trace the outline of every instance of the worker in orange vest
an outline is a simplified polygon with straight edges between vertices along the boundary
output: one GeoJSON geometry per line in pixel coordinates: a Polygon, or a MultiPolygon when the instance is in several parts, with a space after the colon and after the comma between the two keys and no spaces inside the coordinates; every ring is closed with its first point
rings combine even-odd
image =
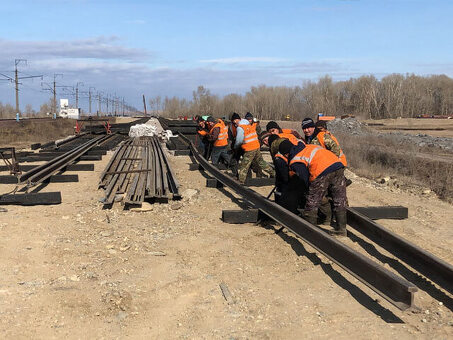
{"type": "Polygon", "coordinates": [[[207,154],[208,156],[209,148],[209,141],[207,140],[207,136],[209,132],[207,128],[205,118],[204,120],[201,116],[197,116],[197,130],[196,141],[197,141],[196,145],[203,155],[204,158],[208,159],[207,154]]]}
{"type": "Polygon", "coordinates": [[[316,226],[318,210],[324,197],[328,190],[332,196],[336,223],[332,232],[335,235],[346,236],[346,209],[347,205],[346,186],[344,174],[344,166],[340,161],[336,155],[320,146],[300,143],[294,146],[290,141],[283,141],[279,147],[279,152],[288,159],[289,168],[300,178],[308,189],[308,193],[306,199],[306,203],[303,216],[309,222],[316,226]]]}
{"type": "Polygon", "coordinates": [[[337,139],[331,132],[327,130],[327,125],[326,121],[319,121],[315,123],[315,135],[309,144],[319,145],[332,152],[337,156],[345,167],[347,166],[347,161],[345,156],[341,148],[337,139]]]}
{"type": "Polygon", "coordinates": [[[268,132],[272,134],[277,134],[280,138],[284,138],[289,139],[292,143],[296,145],[298,143],[298,139],[302,139],[302,138],[299,133],[295,130],[289,129],[281,129],[279,125],[274,121],[270,121],[266,126],[267,133],[268,132]]]}
{"type": "Polygon", "coordinates": [[[214,165],[218,165],[221,158],[228,167],[229,165],[231,156],[228,152],[228,128],[222,119],[217,119],[217,120],[212,117],[208,117],[207,122],[207,126],[209,130],[209,133],[207,137],[208,141],[212,143],[212,147],[211,160],[214,165]]]}
{"type": "Polygon", "coordinates": [[[271,177],[275,177],[275,172],[269,164],[263,160],[260,149],[260,144],[256,130],[256,125],[250,125],[250,122],[246,119],[241,119],[238,125],[236,138],[234,146],[234,149],[242,148],[244,154],[239,164],[238,174],[238,178],[241,183],[245,183],[248,172],[252,165],[258,172],[263,171],[267,172],[271,177]]]}

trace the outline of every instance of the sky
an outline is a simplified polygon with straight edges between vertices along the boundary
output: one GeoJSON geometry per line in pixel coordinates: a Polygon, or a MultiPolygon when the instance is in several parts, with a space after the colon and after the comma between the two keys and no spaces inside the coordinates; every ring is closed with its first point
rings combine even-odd
{"type": "Polygon", "coordinates": [[[162,96],[191,98],[192,92],[201,84],[219,97],[230,93],[244,93],[252,86],[296,86],[328,74],[335,80],[343,80],[371,73],[379,78],[392,73],[414,73],[420,75],[445,74],[453,78],[453,1],[429,0],[155,0],[0,0],[0,103],[15,105],[14,83],[3,79],[14,76],[15,59],[27,59],[18,63],[19,77],[42,75],[44,79],[38,78],[22,79],[20,87],[20,109],[24,109],[28,103],[36,110],[53,95],[47,89],[56,76],[57,98],[68,98],[71,104],[76,104],[72,88],[79,84],[80,97],[78,106],[88,111],[88,91],[122,98],[130,105],[142,109],[142,94],[149,98],[162,96]]]}

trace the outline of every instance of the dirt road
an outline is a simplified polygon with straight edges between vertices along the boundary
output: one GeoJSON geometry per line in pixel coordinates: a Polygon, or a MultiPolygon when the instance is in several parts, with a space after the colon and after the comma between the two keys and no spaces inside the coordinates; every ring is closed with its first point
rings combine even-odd
{"type": "MultiPolygon", "coordinates": [[[[94,338],[120,339],[125,338],[171,339],[175,338],[216,339],[241,339],[248,338],[273,339],[330,338],[350,339],[413,338],[445,339],[453,336],[453,316],[451,295],[437,301],[424,291],[417,292],[416,303],[421,310],[401,312],[288,232],[275,234],[274,226],[224,224],[220,219],[222,209],[237,209],[232,192],[205,187],[205,179],[199,171],[188,171],[189,157],[172,157],[171,161],[181,184],[184,201],[148,206],[149,211],[136,212],[124,211],[118,203],[110,210],[102,210],[102,192],[96,190],[98,178],[110,156],[104,156],[103,161],[96,163],[95,172],[79,172],[80,183],[49,184],[45,191],[62,190],[62,205],[29,207],[7,206],[7,212],[0,212],[0,337],[5,339],[94,338]],[[224,283],[232,295],[228,302],[223,295],[219,285],[224,283]]],[[[429,195],[419,196],[354,177],[348,193],[351,205],[403,205],[409,207],[410,219],[403,221],[381,221],[384,225],[449,262],[453,262],[453,241],[451,225],[453,214],[452,206],[429,195]]],[[[359,240],[345,239],[346,244],[366,253],[359,240]]],[[[267,194],[271,188],[260,188],[262,194],[267,194]]],[[[2,184],[2,194],[10,188],[2,184]]]]}

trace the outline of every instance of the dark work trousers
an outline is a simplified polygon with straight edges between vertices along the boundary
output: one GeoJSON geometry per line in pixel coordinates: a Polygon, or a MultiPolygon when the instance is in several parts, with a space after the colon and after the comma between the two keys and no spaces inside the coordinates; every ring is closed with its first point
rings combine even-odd
{"type": "Polygon", "coordinates": [[[221,160],[228,166],[230,163],[230,159],[231,155],[228,153],[228,149],[227,146],[217,147],[214,146],[212,149],[211,159],[213,164],[215,165],[219,164],[220,160],[221,160]]]}
{"type": "Polygon", "coordinates": [[[298,208],[304,208],[305,204],[305,199],[306,195],[305,184],[296,176],[291,176],[288,183],[281,183],[277,186],[275,198],[276,203],[280,205],[284,208],[288,210],[297,215],[299,214],[298,208]]]}
{"type": "Polygon", "coordinates": [[[333,210],[336,212],[345,211],[347,206],[346,186],[344,174],[344,168],[340,169],[328,174],[317,178],[312,182],[310,184],[305,209],[306,212],[316,210],[320,207],[323,198],[329,190],[330,195],[331,193],[333,204],[333,210]]]}

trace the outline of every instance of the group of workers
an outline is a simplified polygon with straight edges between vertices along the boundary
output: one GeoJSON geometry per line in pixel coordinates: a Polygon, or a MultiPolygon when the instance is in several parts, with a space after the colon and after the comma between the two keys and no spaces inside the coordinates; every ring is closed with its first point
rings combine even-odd
{"type": "Polygon", "coordinates": [[[222,162],[229,167],[240,182],[244,184],[251,168],[259,176],[264,176],[264,171],[271,177],[275,177],[275,202],[295,214],[301,214],[303,218],[312,224],[327,223],[334,228],[329,232],[333,235],[346,236],[346,208],[348,203],[346,193],[346,179],[344,175],[344,170],[347,165],[346,158],[335,136],[327,130],[327,123],[321,120],[315,123],[311,118],[305,118],[302,123],[303,138],[297,131],[290,129],[283,129],[274,121],[270,121],[266,126],[266,131],[261,131],[259,123],[248,111],[242,120],[239,114],[233,112],[228,125],[224,120],[211,117],[198,117],[198,129],[199,147],[206,159],[211,158],[213,164],[217,165],[222,162]],[[274,166],[272,166],[263,159],[260,148],[262,144],[268,146],[274,166]]]}

